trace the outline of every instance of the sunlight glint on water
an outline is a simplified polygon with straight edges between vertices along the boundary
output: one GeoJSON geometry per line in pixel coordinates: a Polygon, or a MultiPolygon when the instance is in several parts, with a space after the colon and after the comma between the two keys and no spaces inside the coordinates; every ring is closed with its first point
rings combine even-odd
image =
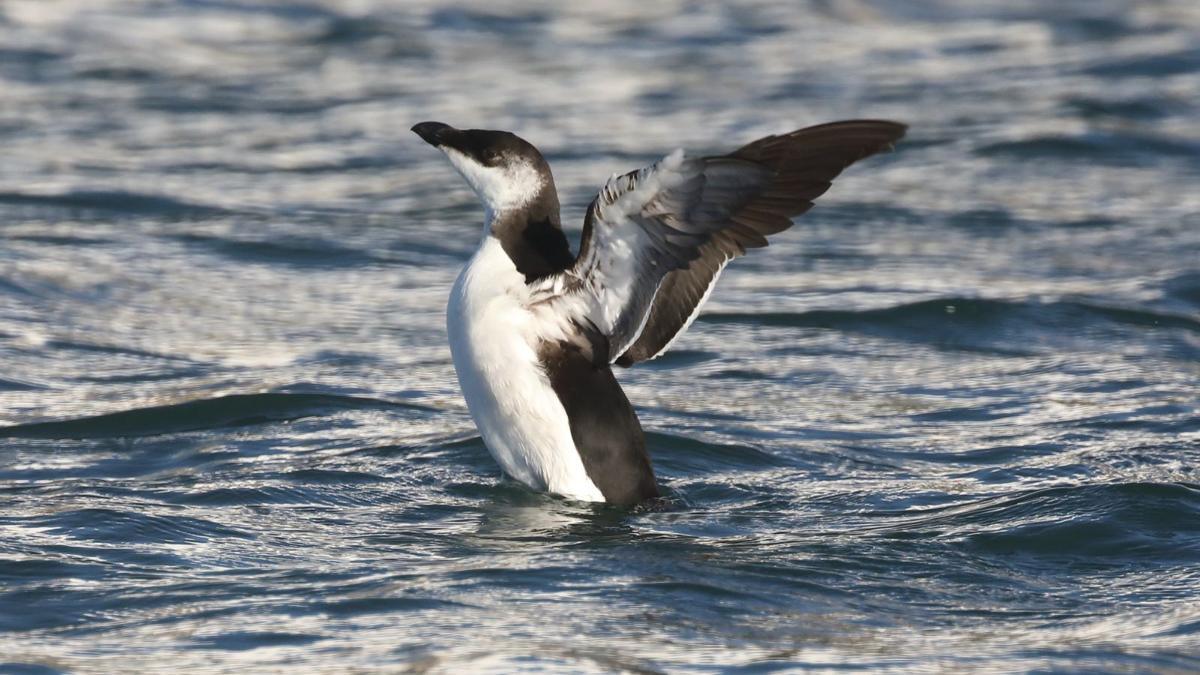
{"type": "Polygon", "coordinates": [[[0,671],[49,672],[304,670],[762,671],[833,667],[949,671],[1187,671],[1200,669],[1200,399],[1200,132],[1200,14],[1191,2],[903,2],[573,3],[104,2],[12,0],[0,6],[0,532],[0,671]],[[654,161],[676,147],[718,153],[765,134],[844,117],[893,118],[912,125],[898,151],[854,166],[795,228],[730,268],[696,325],[665,358],[618,374],[641,416],[669,506],[630,512],[559,501],[501,479],[462,406],[445,342],[442,313],[449,285],[478,242],[481,213],[467,187],[408,128],[420,120],[513,130],[541,147],[554,167],[572,239],[587,203],[606,177],[654,161]]]}

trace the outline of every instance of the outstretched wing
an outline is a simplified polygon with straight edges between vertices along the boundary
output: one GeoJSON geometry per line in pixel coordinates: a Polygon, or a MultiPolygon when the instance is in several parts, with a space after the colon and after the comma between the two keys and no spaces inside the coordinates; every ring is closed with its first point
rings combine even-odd
{"type": "Polygon", "coordinates": [[[588,209],[579,256],[571,269],[540,282],[533,295],[578,325],[590,324],[608,340],[608,361],[628,365],[659,356],[694,319],[725,265],[749,249],[768,245],[766,237],[789,228],[793,217],[811,209],[812,201],[829,189],[831,180],[852,163],[889,147],[904,135],[906,126],[889,121],[859,120],[826,124],[757,140],[728,155],[689,159],[679,150],[647,168],[610,179],[588,209]]]}

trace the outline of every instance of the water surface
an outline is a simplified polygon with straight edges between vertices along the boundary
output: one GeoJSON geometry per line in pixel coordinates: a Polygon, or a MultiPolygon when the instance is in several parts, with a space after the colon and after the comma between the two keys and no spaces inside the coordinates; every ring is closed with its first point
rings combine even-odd
{"type": "Polygon", "coordinates": [[[0,596],[0,671],[56,672],[304,670],[754,672],[795,669],[1183,672],[1200,669],[1200,64],[1200,13],[1193,2],[714,2],[498,3],[8,0],[0,11],[0,596]],[[619,374],[641,415],[669,505],[632,512],[560,501],[501,479],[459,397],[442,326],[447,289],[478,241],[482,213],[465,186],[408,128],[421,119],[515,130],[542,148],[554,166],[573,239],[585,206],[606,176],[647,164],[678,146],[708,153],[807,124],[854,116],[900,119],[912,127],[898,151],[854,166],[795,228],[729,269],[698,322],[666,358],[619,374]]]}

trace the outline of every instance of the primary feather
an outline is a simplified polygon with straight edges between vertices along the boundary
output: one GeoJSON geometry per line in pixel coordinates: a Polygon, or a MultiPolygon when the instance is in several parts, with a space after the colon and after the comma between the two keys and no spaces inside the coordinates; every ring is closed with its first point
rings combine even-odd
{"type": "Polygon", "coordinates": [[[690,158],[678,150],[649,167],[611,178],[593,201],[586,215],[580,251],[572,267],[541,282],[534,296],[574,322],[592,325],[608,339],[608,361],[624,366],[659,356],[694,320],[725,264],[752,248],[767,246],[767,238],[792,226],[792,218],[807,211],[841,171],[854,162],[888,148],[904,135],[906,126],[890,121],[856,120],[821,125],[760,139],[724,156],[690,158]]]}

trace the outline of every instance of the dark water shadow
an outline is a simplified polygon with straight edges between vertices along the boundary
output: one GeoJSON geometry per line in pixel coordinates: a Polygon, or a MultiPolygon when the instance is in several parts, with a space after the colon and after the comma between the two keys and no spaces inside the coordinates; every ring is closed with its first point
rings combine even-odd
{"type": "Polygon", "coordinates": [[[87,439],[148,436],[294,420],[307,417],[322,416],[346,410],[381,409],[401,409],[428,412],[435,410],[422,405],[369,398],[320,394],[282,393],[263,393],[259,394],[239,394],[125,411],[83,418],[0,427],[0,438],[87,439]]]}

